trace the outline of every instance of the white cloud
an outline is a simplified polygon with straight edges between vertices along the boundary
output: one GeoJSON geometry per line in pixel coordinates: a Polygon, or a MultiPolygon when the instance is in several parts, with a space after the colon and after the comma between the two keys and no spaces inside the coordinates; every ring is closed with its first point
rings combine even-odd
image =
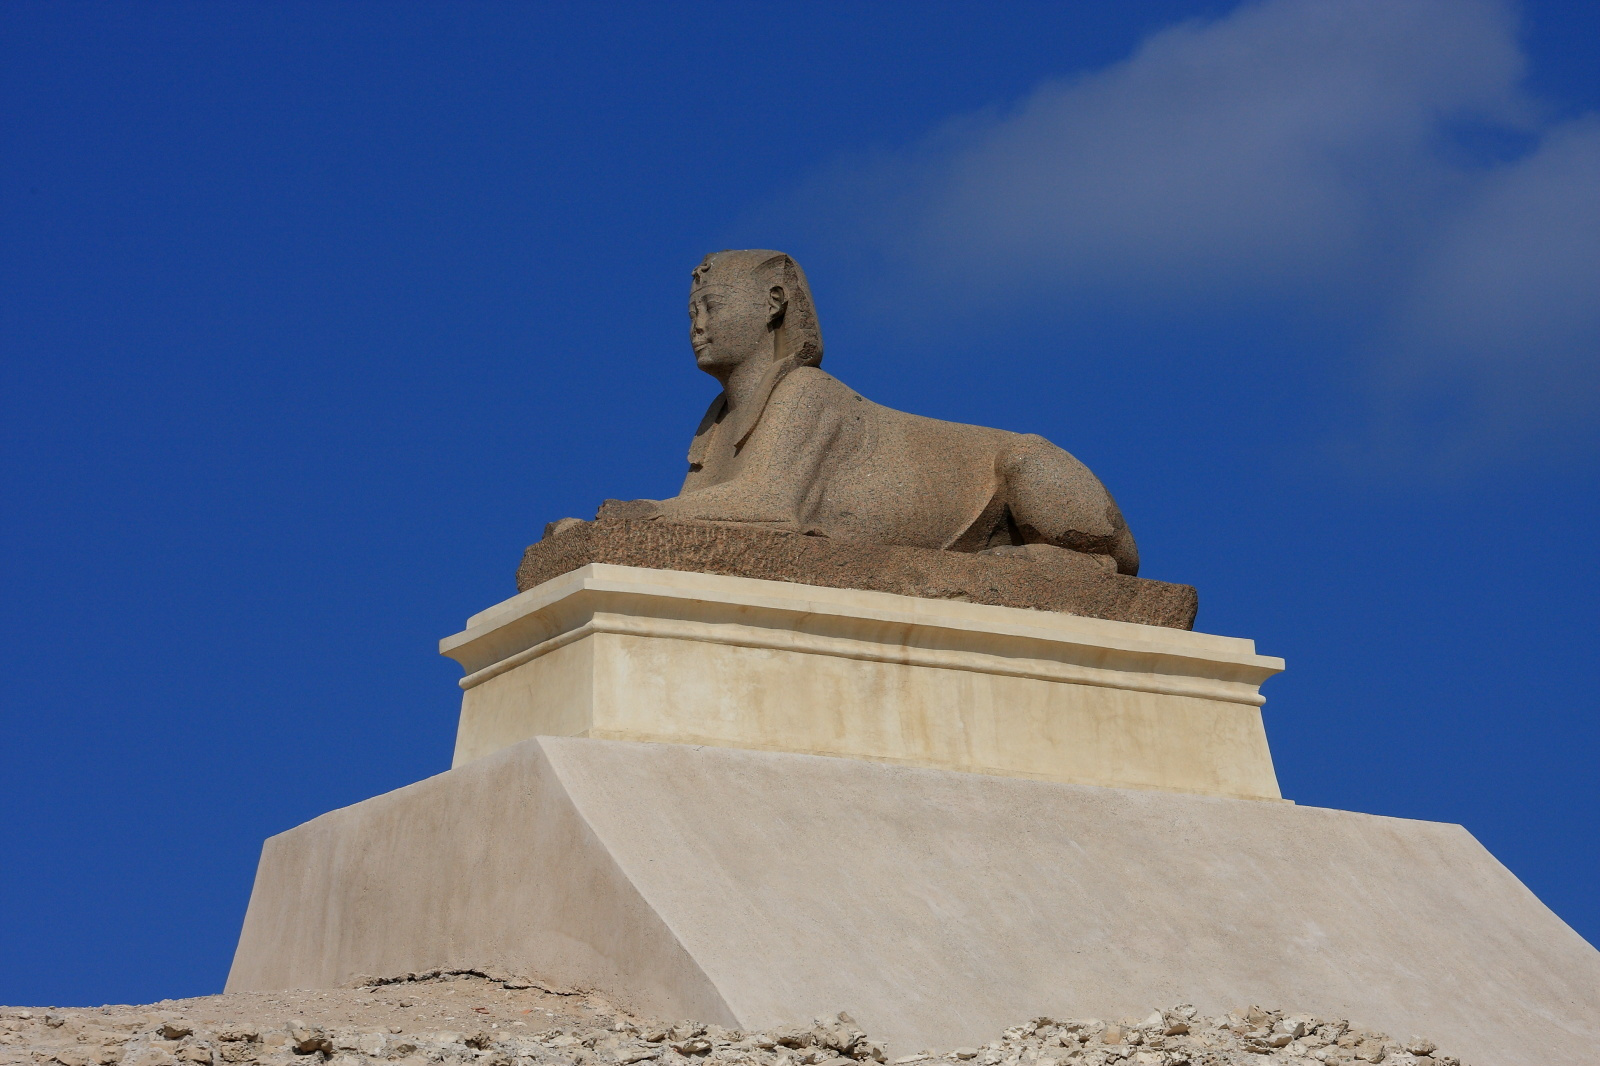
{"type": "Polygon", "coordinates": [[[1443,226],[1427,248],[1409,288],[1401,295],[1390,343],[1389,383],[1401,393],[1425,390],[1430,382],[1476,382],[1502,419],[1591,412],[1600,401],[1600,121],[1592,117],[1552,127],[1533,154],[1484,178],[1467,208],[1443,226]]]}
{"type": "MultiPolygon", "coordinates": [[[[1043,287],[1079,302],[1180,309],[1283,298],[1371,325],[1362,352],[1376,353],[1375,402],[1453,375],[1510,418],[1509,394],[1490,385],[1504,378],[1547,391],[1595,381],[1597,276],[1600,271],[1600,133],[1591,119],[1551,127],[1521,88],[1523,60],[1512,9],[1492,0],[1270,0],[1244,5],[1222,19],[1177,25],[1152,36],[1122,63],[1076,78],[1042,85],[1010,111],[962,117],[918,145],[822,176],[811,193],[844,238],[947,306],[1034,295],[1043,287]],[[1476,130],[1523,141],[1520,158],[1497,162],[1461,135],[1476,130]]],[[[1600,399],[1568,394],[1569,406],[1589,418],[1600,399]]]]}

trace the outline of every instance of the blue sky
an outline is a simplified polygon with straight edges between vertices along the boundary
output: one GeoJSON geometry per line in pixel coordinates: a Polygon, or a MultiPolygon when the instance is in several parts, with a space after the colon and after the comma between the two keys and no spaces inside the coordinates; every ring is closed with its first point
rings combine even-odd
{"type": "Polygon", "coordinates": [[[677,489],[687,440],[715,385],[694,369],[685,331],[688,272],[708,249],[757,246],[791,251],[811,275],[833,373],[877,401],[923,414],[1042,433],[1086,460],[1116,494],[1140,543],[1145,575],[1198,586],[1202,630],[1251,637],[1289,668],[1267,685],[1266,721],[1285,794],[1301,803],[1461,823],[1583,936],[1600,941],[1595,617],[1600,614],[1600,7],[1587,3],[1269,1],[1264,3],[786,5],[7,4],[0,14],[0,309],[4,670],[0,675],[0,1003],[136,1002],[221,989],[263,837],[448,767],[460,691],[435,641],[513,589],[518,555],[550,519],[677,489]]]}

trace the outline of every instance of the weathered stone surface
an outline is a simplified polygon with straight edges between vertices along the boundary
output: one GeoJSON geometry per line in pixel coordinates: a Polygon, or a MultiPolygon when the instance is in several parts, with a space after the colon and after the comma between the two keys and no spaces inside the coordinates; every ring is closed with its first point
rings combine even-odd
{"type": "Polygon", "coordinates": [[[591,562],[705,573],[1050,611],[1187,630],[1193,628],[1197,607],[1195,588],[1114,573],[1094,556],[1036,544],[1001,554],[978,554],[904,546],[849,543],[746,526],[673,523],[633,519],[606,519],[594,522],[565,521],[552,524],[544,539],[528,547],[517,574],[517,589],[524,591],[591,562]]]}
{"type": "Polygon", "coordinates": [[[611,516],[746,525],[865,545],[896,545],[967,552],[1035,544],[1098,555],[1111,570],[1132,576],[1139,572],[1138,548],[1116,503],[1099,479],[1077,458],[1039,435],[950,422],[902,412],[874,403],[822,370],[822,337],[805,274],[791,256],[766,249],[708,254],[694,273],[690,297],[690,339],[697,365],[723,385],[695,432],[688,454],[689,470],[677,497],[632,501],[611,516]]]}

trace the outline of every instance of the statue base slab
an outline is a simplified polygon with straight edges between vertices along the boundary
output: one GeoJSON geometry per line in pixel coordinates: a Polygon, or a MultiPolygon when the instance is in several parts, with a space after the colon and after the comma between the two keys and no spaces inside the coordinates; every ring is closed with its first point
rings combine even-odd
{"type": "Polygon", "coordinates": [[[754,527],[617,519],[573,524],[527,548],[516,578],[520,592],[591,563],[686,571],[1048,611],[1182,629],[1192,629],[1199,601],[1194,587],[1117,574],[1106,569],[1099,557],[1037,546],[1020,554],[978,554],[893,545],[854,544],[754,527]]]}
{"type": "Polygon", "coordinates": [[[1283,668],[1283,660],[1255,654],[1254,641],[1074,615],[691,572],[592,563],[539,585],[469,619],[466,630],[441,642],[441,650],[468,670],[453,764],[458,766],[535,736],[568,736],[710,745],[860,758],[892,763],[1086,784],[1192,792],[1258,799],[1281,798],[1261,717],[1260,684],[1283,668]]]}
{"type": "Polygon", "coordinates": [[[846,1009],[894,1054],[978,1044],[1034,1016],[1142,1018],[1153,1008],[1188,1000],[1210,1015],[1255,1003],[1351,1019],[1402,1038],[1427,1033],[1470,1062],[1577,1066],[1590,1062],[1600,1033],[1600,957],[1459,826],[1213,797],[1069,785],[783,753],[542,737],[312,821],[266,841],[227,991],[333,987],[358,978],[456,967],[505,972],[596,990],[649,1017],[759,1030],[846,1009]]]}

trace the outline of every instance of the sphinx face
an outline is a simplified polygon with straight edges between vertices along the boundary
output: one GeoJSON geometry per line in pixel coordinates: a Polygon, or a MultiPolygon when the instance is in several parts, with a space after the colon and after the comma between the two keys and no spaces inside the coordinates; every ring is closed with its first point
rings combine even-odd
{"type": "Polygon", "coordinates": [[[737,368],[752,359],[769,360],[772,344],[768,327],[769,315],[767,293],[756,286],[704,285],[692,289],[689,306],[690,336],[698,367],[723,381],[737,368]]]}

